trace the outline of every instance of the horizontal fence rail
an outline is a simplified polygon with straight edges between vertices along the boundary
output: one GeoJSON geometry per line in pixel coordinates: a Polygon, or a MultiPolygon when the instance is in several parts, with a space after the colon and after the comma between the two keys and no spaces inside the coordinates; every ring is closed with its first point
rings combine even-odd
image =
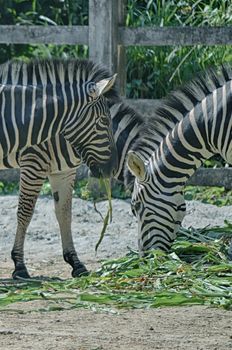
{"type": "MultiPolygon", "coordinates": [[[[136,28],[118,27],[118,44],[125,46],[170,46],[179,45],[183,46],[204,45],[232,45],[232,27],[154,27],[136,28]]],[[[76,45],[81,44],[88,45],[89,41],[88,32],[89,34],[88,26],[55,26],[25,25],[0,25],[0,43],[23,44],[54,44],[61,45],[65,44],[70,45],[76,45]]]]}
{"type": "Polygon", "coordinates": [[[183,46],[204,45],[232,45],[232,27],[163,27],[144,27],[142,28],[119,28],[119,32],[120,44],[127,46],[172,46],[179,45],[183,46]]]}
{"type": "Polygon", "coordinates": [[[187,185],[202,186],[223,186],[226,190],[232,189],[232,168],[199,168],[189,180],[188,179],[187,185]]]}
{"type": "Polygon", "coordinates": [[[76,45],[81,44],[88,45],[88,26],[38,26],[30,25],[32,26],[18,25],[0,25],[0,43],[13,44],[54,44],[61,45],[65,44],[72,45],[76,45]]]}

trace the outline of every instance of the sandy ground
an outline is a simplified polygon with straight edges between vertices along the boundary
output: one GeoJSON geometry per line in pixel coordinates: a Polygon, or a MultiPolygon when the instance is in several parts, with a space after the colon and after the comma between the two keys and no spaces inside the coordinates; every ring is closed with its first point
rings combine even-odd
{"type": "MultiPolygon", "coordinates": [[[[232,313],[224,310],[194,306],[192,307],[164,308],[148,310],[117,311],[113,313],[96,310],[76,310],[57,312],[17,314],[13,312],[0,313],[0,349],[12,350],[27,349],[50,350],[54,349],[69,350],[104,350],[115,349],[119,350],[188,349],[217,350],[232,349],[232,313]]],[[[130,211],[129,201],[113,200],[113,222],[109,227],[96,257],[94,250],[102,225],[100,217],[94,210],[92,203],[78,199],[74,199],[73,206],[73,230],[75,245],[81,259],[89,269],[96,269],[101,259],[123,256],[127,251],[129,247],[137,249],[137,227],[136,222],[130,211]]],[[[63,278],[69,278],[71,270],[69,266],[63,262],[60,237],[58,233],[58,225],[54,215],[52,199],[47,197],[39,199],[33,220],[29,228],[25,248],[25,255],[28,269],[31,275],[57,276],[63,278]]],[[[13,269],[13,264],[10,258],[10,253],[13,243],[16,224],[17,196],[5,196],[0,198],[0,211],[1,215],[0,230],[0,255],[1,259],[0,276],[0,281],[10,276],[13,269]]],[[[184,226],[203,227],[207,225],[222,225],[225,219],[232,221],[232,207],[218,208],[214,206],[192,201],[187,204],[187,215],[184,221],[184,226]]],[[[98,204],[98,209],[104,213],[108,204],[103,202],[98,204]]],[[[35,304],[26,303],[15,307],[31,309],[35,304]]],[[[37,301],[36,307],[40,306],[37,301]]]]}

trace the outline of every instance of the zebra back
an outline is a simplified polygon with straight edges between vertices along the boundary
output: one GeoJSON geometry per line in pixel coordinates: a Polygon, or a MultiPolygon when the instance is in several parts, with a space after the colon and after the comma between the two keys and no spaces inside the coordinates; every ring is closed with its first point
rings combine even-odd
{"type": "Polygon", "coordinates": [[[33,60],[27,63],[20,61],[11,61],[0,65],[0,161],[10,153],[18,152],[27,147],[39,144],[56,136],[61,133],[72,145],[81,158],[90,165],[99,166],[105,173],[115,165],[115,147],[113,139],[107,98],[117,99],[117,93],[113,83],[115,78],[110,78],[107,71],[90,61],[84,60],[51,60],[37,61],[33,60]],[[98,152],[94,151],[97,146],[98,152]]]}

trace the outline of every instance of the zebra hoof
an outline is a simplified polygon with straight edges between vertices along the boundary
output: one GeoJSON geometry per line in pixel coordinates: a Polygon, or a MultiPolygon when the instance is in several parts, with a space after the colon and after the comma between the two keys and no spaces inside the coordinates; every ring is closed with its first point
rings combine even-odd
{"type": "Polygon", "coordinates": [[[83,265],[81,266],[80,266],[76,268],[75,267],[72,271],[72,277],[76,278],[75,277],[87,276],[89,273],[85,266],[83,265]]]}
{"type": "Polygon", "coordinates": [[[26,268],[22,269],[15,269],[13,273],[12,274],[13,279],[29,279],[31,278],[26,268]]]}

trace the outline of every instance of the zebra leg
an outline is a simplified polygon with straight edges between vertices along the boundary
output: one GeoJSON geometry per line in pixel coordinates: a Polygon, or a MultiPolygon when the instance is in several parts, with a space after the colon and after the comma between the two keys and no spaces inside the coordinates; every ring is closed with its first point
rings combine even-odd
{"type": "Polygon", "coordinates": [[[24,278],[31,278],[27,270],[24,260],[24,245],[26,232],[29,225],[34,212],[34,208],[43,183],[46,178],[46,172],[41,170],[36,173],[32,174],[29,169],[25,167],[21,167],[20,176],[20,190],[18,206],[17,217],[17,229],[13,248],[11,252],[11,256],[13,260],[15,265],[15,269],[12,275],[13,279],[24,278]],[[33,181],[31,176],[32,176],[33,174],[33,181]]]}
{"type": "Polygon", "coordinates": [[[54,199],[55,211],[56,215],[59,225],[61,234],[63,253],[64,260],[72,266],[72,276],[77,277],[89,273],[84,265],[79,259],[76,252],[73,241],[71,229],[72,209],[72,194],[76,173],[76,169],[68,169],[70,170],[48,175],[49,179],[52,189],[54,199]]]}

